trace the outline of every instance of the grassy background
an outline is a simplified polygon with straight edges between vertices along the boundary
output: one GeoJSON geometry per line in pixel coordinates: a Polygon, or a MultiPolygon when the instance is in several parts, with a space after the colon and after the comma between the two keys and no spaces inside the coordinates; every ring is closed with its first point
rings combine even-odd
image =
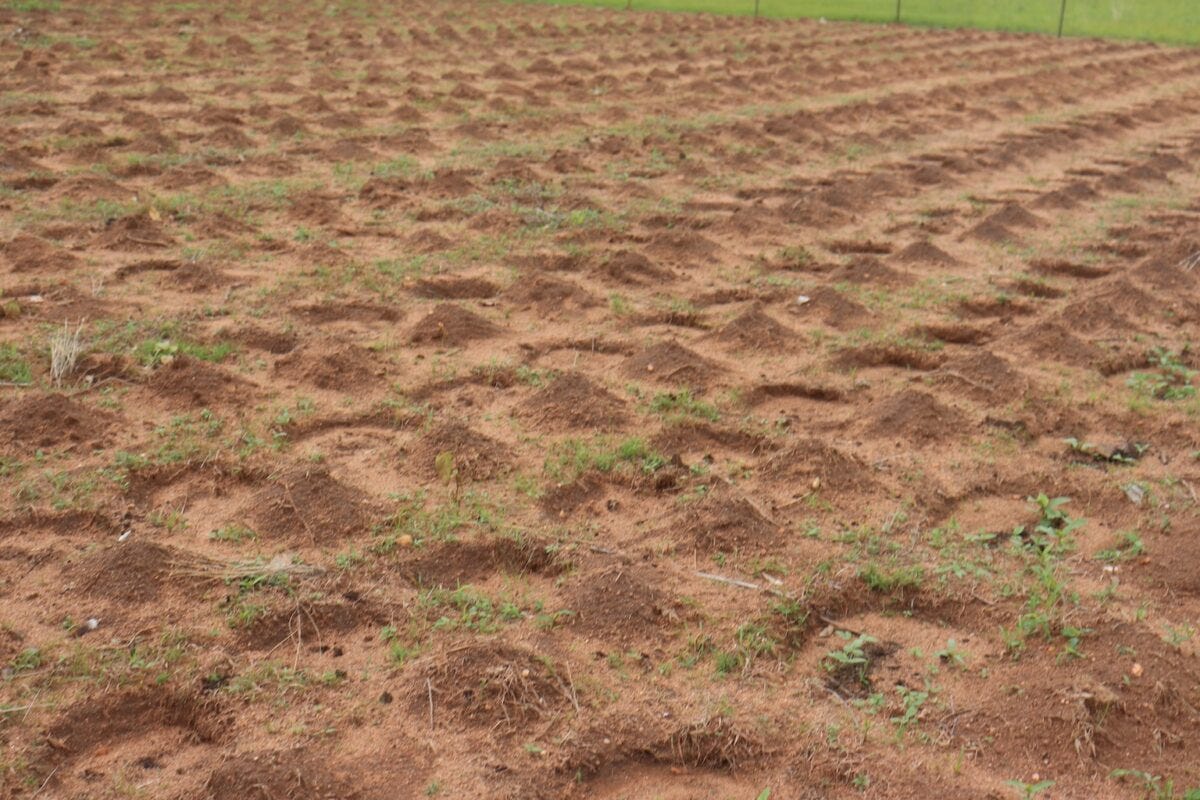
{"type": "MultiPolygon", "coordinates": [[[[1200,0],[1067,0],[1064,35],[1133,38],[1176,43],[1200,44],[1200,0]]],[[[1061,0],[902,0],[902,21],[910,24],[1056,33],[1061,0]]],[[[771,17],[824,17],[831,19],[885,22],[895,20],[896,0],[760,0],[760,14],[771,17]]],[[[734,14],[752,14],[755,0],[633,0],[634,10],[695,11],[734,14]]],[[[543,2],[584,4],[624,9],[627,0],[539,0],[543,2]]]]}

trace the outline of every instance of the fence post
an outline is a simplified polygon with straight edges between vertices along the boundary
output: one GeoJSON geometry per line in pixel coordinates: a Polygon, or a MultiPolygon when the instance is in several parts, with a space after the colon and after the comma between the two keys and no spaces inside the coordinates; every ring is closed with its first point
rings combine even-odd
{"type": "Polygon", "coordinates": [[[896,5],[895,22],[898,23],[901,21],[901,0],[896,0],[896,5]]]}
{"type": "Polygon", "coordinates": [[[632,0],[627,0],[626,6],[625,9],[627,11],[631,11],[632,9],[632,0]]]}
{"type": "Polygon", "coordinates": [[[1060,17],[1058,27],[1058,33],[1057,31],[1058,38],[1062,38],[1065,16],[1066,4],[1067,0],[1061,0],[1060,13],[1060,17]]]}

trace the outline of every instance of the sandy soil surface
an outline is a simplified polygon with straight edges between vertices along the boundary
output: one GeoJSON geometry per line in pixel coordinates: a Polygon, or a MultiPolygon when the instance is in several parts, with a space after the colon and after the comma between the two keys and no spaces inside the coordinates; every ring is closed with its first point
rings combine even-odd
{"type": "Polygon", "coordinates": [[[36,798],[683,798],[1178,797],[1200,782],[1200,537],[1195,335],[1200,306],[1200,51],[1141,44],[799,21],[779,22],[478,3],[159,3],[105,0],[44,11],[11,2],[0,18],[0,792],[36,798]]]}

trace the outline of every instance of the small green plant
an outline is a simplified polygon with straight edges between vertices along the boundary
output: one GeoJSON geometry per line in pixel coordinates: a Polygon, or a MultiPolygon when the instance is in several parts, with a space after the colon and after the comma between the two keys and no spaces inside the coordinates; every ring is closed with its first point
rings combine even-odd
{"type": "Polygon", "coordinates": [[[23,13],[38,12],[56,12],[60,10],[61,6],[61,0],[8,0],[7,7],[14,11],[23,13]]]}
{"type": "Polygon", "coordinates": [[[1186,790],[1181,794],[1176,791],[1174,781],[1145,771],[1132,769],[1114,769],[1109,773],[1109,777],[1122,781],[1128,778],[1141,785],[1146,798],[1154,800],[1200,800],[1200,788],[1194,788],[1186,790]]]}
{"type": "Polygon", "coordinates": [[[216,529],[209,533],[209,538],[215,541],[219,541],[233,543],[240,543],[244,541],[251,541],[257,539],[257,533],[251,529],[243,525],[237,523],[233,523],[220,528],[216,529]]]}
{"type": "Polygon", "coordinates": [[[32,373],[29,365],[22,357],[20,352],[14,344],[0,344],[0,381],[20,385],[28,385],[32,380],[32,373]]]}
{"type": "Polygon", "coordinates": [[[828,651],[822,661],[822,665],[827,672],[836,672],[849,667],[853,670],[859,683],[866,685],[870,660],[866,652],[866,647],[879,641],[866,634],[860,634],[856,636],[846,631],[837,631],[837,636],[846,642],[841,649],[828,651]]]}
{"type": "Polygon", "coordinates": [[[1180,359],[1182,354],[1176,354],[1162,348],[1155,348],[1149,355],[1149,361],[1158,368],[1156,372],[1140,372],[1132,374],[1126,384],[1140,395],[1148,398],[1167,401],[1189,399],[1196,396],[1196,387],[1191,383],[1198,372],[1183,364],[1180,359]]]}
{"type": "Polygon", "coordinates": [[[1005,783],[1017,791],[1018,795],[1024,800],[1031,800],[1054,786],[1055,782],[1051,780],[1043,780],[1032,784],[1026,783],[1016,780],[1010,780],[1005,783]]]}
{"type": "Polygon", "coordinates": [[[461,474],[457,466],[455,455],[452,451],[442,451],[435,457],[435,470],[442,484],[452,488],[452,498],[455,503],[459,501],[461,490],[461,474]]]}
{"type": "Polygon", "coordinates": [[[945,648],[935,652],[935,657],[953,668],[962,669],[966,667],[966,654],[958,645],[955,639],[948,639],[945,648]]]}
{"type": "Polygon", "coordinates": [[[397,641],[392,641],[389,645],[388,658],[397,667],[403,666],[420,654],[421,650],[420,646],[410,645],[397,641]]]}
{"type": "Polygon", "coordinates": [[[147,515],[147,521],[153,526],[165,529],[169,533],[173,533],[180,530],[186,529],[188,525],[187,521],[180,510],[168,509],[166,510],[154,509],[147,515]]]}
{"type": "Polygon", "coordinates": [[[1164,629],[1166,634],[1165,638],[1172,646],[1178,649],[1192,640],[1195,636],[1197,631],[1195,627],[1186,624],[1181,626],[1166,625],[1164,629]]]}
{"type": "Polygon", "coordinates": [[[1014,528],[1014,535],[1039,549],[1043,552],[1056,554],[1070,551],[1073,547],[1073,532],[1085,524],[1085,520],[1072,518],[1067,515],[1062,507],[1071,501],[1066,497],[1050,497],[1043,492],[1035,497],[1030,497],[1026,500],[1034,506],[1039,515],[1039,520],[1030,529],[1023,525],[1014,528]]]}
{"type": "Polygon", "coordinates": [[[737,671],[741,669],[744,663],[742,655],[738,650],[732,651],[720,651],[715,654],[715,670],[718,675],[725,676],[737,671]]]}
{"type": "Polygon", "coordinates": [[[920,565],[899,566],[891,568],[883,568],[872,562],[859,570],[859,576],[873,592],[889,593],[899,590],[920,588],[924,580],[925,574],[924,568],[920,565]]]}
{"type": "Polygon", "coordinates": [[[16,655],[10,663],[10,669],[15,673],[31,671],[36,669],[42,665],[43,661],[43,657],[41,651],[37,648],[26,648],[16,655]]]}
{"type": "Polygon", "coordinates": [[[657,393],[651,401],[650,407],[654,412],[667,417],[696,417],[712,421],[718,420],[720,415],[715,406],[695,398],[690,390],[683,389],[673,392],[657,393]]]}
{"type": "Polygon", "coordinates": [[[807,268],[814,260],[814,258],[809,250],[802,246],[797,245],[782,248],[778,254],[778,260],[784,269],[801,270],[807,268]]]}
{"type": "Polygon", "coordinates": [[[179,356],[184,355],[200,360],[212,362],[221,362],[233,352],[233,345],[227,342],[221,342],[211,345],[204,345],[192,342],[168,339],[164,338],[147,340],[139,344],[134,351],[135,356],[143,366],[153,368],[169,362],[179,356]]]}
{"type": "Polygon", "coordinates": [[[1076,626],[1063,626],[1060,630],[1060,634],[1065,641],[1064,650],[1060,653],[1058,661],[1062,661],[1072,659],[1083,658],[1083,653],[1079,650],[1083,637],[1093,632],[1091,628],[1084,628],[1076,626]]]}
{"type": "Polygon", "coordinates": [[[1135,531],[1122,531],[1117,534],[1122,538],[1116,546],[1097,552],[1096,557],[1099,561],[1116,562],[1136,558],[1144,553],[1144,543],[1142,539],[1135,531]]]}
{"type": "Polygon", "coordinates": [[[602,439],[596,442],[588,442],[576,439],[569,439],[552,444],[543,466],[546,475],[558,483],[570,483],[589,471],[610,472],[624,465],[638,467],[645,475],[655,472],[667,464],[666,458],[651,449],[645,440],[636,437],[623,440],[613,445],[610,440],[602,439]]]}
{"type": "Polygon", "coordinates": [[[903,708],[899,715],[891,717],[891,722],[897,726],[898,732],[901,736],[912,726],[918,722],[921,711],[930,694],[929,690],[913,690],[903,685],[898,685],[896,689],[900,697],[903,708]]]}
{"type": "Polygon", "coordinates": [[[421,604],[430,608],[448,609],[456,613],[440,615],[433,624],[434,630],[446,630],[463,629],[478,633],[492,633],[499,630],[501,623],[512,623],[522,618],[523,613],[519,606],[510,601],[492,598],[468,583],[452,591],[441,589],[434,589],[427,592],[420,599],[421,604]]]}

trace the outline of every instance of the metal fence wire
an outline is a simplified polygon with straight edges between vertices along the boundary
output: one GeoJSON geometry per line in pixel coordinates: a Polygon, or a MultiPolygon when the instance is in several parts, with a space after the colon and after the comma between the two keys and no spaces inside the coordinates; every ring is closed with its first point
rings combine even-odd
{"type": "Polygon", "coordinates": [[[873,22],[891,22],[943,27],[959,27],[1044,33],[1059,36],[1089,36],[1144,39],[1175,43],[1200,43],[1200,0],[581,0],[587,4],[648,11],[660,10],[728,13],[758,17],[804,17],[873,22]]]}

